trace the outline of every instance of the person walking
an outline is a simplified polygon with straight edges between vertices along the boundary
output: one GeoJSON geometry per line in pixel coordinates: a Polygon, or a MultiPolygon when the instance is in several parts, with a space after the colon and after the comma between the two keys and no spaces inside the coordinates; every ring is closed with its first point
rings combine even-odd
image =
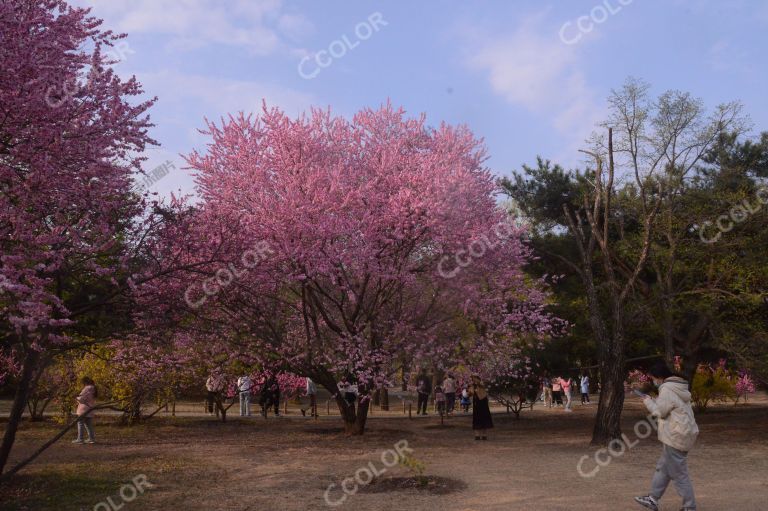
{"type": "Polygon", "coordinates": [[[572,412],[571,406],[572,398],[572,393],[571,393],[573,382],[571,378],[566,379],[560,378],[563,393],[565,400],[565,412],[572,412]]]}
{"type": "Polygon", "coordinates": [[[247,374],[238,378],[237,383],[237,387],[239,396],[240,408],[240,417],[250,417],[251,415],[250,405],[252,384],[251,378],[247,374]]]}
{"type": "Polygon", "coordinates": [[[309,398],[310,402],[310,416],[316,418],[318,417],[317,410],[317,389],[316,385],[311,378],[307,377],[306,380],[306,393],[309,398]]]}
{"type": "Polygon", "coordinates": [[[475,440],[487,440],[487,430],[493,428],[493,422],[489,406],[489,400],[487,390],[478,377],[473,377],[472,392],[472,405],[473,409],[472,422],[473,429],[475,433],[475,440]]]}
{"type": "Polygon", "coordinates": [[[446,401],[446,414],[451,415],[454,411],[456,400],[456,382],[451,373],[448,373],[446,377],[443,382],[443,392],[445,393],[446,401]]]}
{"type": "Polygon", "coordinates": [[[584,372],[581,377],[580,381],[581,401],[582,405],[586,404],[590,404],[589,391],[589,386],[590,382],[588,374],[584,372]]]}
{"type": "Polygon", "coordinates": [[[553,404],[553,386],[552,381],[549,377],[546,372],[542,380],[542,386],[543,396],[545,404],[548,408],[552,408],[553,404]]]}
{"type": "Polygon", "coordinates": [[[417,415],[427,415],[427,408],[429,397],[432,392],[432,384],[431,379],[427,374],[426,369],[422,368],[416,382],[417,398],[417,415]]]}
{"type": "Polygon", "coordinates": [[[552,389],[553,399],[555,402],[555,406],[562,406],[563,402],[562,401],[562,385],[561,381],[562,381],[560,377],[555,377],[552,381],[552,389]]]}
{"type": "Polygon", "coordinates": [[[642,506],[653,511],[659,511],[659,502],[671,481],[674,481],[678,493],[683,499],[682,511],[696,510],[696,502],[692,483],[689,474],[687,462],[688,454],[696,442],[699,431],[691,405],[691,395],[687,381],[670,370],[666,363],[660,362],[649,371],[649,375],[660,391],[657,400],[638,392],[643,398],[643,403],[651,414],[658,419],[658,439],[663,445],[662,454],[658,461],[652,480],[650,494],[640,497],[635,497],[635,501],[642,506]]]}
{"type": "Polygon", "coordinates": [[[77,413],[77,438],[71,443],[78,444],[86,443],[91,444],[95,443],[95,435],[93,429],[92,409],[95,405],[95,400],[97,396],[97,390],[94,382],[89,376],[85,376],[80,380],[83,387],[76,399],[77,403],[76,415],[77,413]],[[87,432],[87,439],[84,439],[84,432],[87,432]]]}

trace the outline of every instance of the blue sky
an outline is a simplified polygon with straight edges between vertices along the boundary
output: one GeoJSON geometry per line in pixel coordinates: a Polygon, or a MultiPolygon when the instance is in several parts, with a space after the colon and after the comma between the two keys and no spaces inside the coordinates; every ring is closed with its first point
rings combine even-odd
{"type": "Polygon", "coordinates": [[[572,167],[582,162],[577,150],[605,113],[605,97],[630,74],[652,83],[654,93],[680,88],[702,98],[709,107],[735,99],[742,100],[756,130],[768,130],[768,70],[764,64],[768,49],[768,0],[666,0],[478,1],[438,0],[373,2],[250,0],[75,0],[75,4],[93,7],[93,15],[105,19],[105,27],[130,35],[117,52],[121,62],[114,67],[122,76],[137,75],[148,95],[160,98],[151,115],[156,125],[152,134],[162,145],[147,152],[149,169],[169,159],[177,167],[152,187],[162,196],[174,191],[193,193],[193,183],[179,155],[204,146],[205,138],[196,132],[206,116],[214,120],[232,111],[259,111],[262,99],[295,115],[311,106],[328,107],[345,117],[366,106],[378,106],[389,99],[413,115],[425,113],[429,123],[464,123],[485,140],[490,156],[488,166],[501,176],[540,155],[572,167]]]}

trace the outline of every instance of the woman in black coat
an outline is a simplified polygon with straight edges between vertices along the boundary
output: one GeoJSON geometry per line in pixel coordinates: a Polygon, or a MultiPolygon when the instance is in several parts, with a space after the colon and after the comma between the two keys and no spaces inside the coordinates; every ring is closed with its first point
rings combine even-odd
{"type": "Polygon", "coordinates": [[[472,388],[473,412],[473,429],[475,433],[475,440],[487,440],[486,431],[494,427],[489,407],[489,397],[486,389],[477,377],[474,377],[472,388]]]}

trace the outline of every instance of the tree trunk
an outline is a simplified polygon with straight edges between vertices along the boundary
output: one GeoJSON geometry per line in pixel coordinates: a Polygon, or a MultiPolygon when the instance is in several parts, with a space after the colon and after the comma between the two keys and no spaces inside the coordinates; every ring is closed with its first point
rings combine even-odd
{"type": "Polygon", "coordinates": [[[612,357],[605,359],[601,358],[600,368],[601,390],[591,444],[596,445],[605,445],[614,439],[621,438],[621,415],[623,407],[625,394],[624,388],[625,372],[623,357],[616,358],[612,357]]]}
{"type": "Polygon", "coordinates": [[[597,413],[591,441],[591,445],[605,445],[612,440],[621,437],[621,416],[624,400],[625,362],[625,348],[624,344],[622,307],[617,298],[613,296],[612,313],[612,337],[608,332],[591,270],[585,261],[584,280],[590,316],[590,323],[597,343],[601,386],[597,413]]]}
{"type": "Polygon", "coordinates": [[[339,390],[337,384],[332,375],[326,372],[311,375],[312,379],[317,383],[323,386],[335,400],[341,416],[346,434],[358,436],[364,434],[369,407],[371,401],[366,391],[367,389],[360,388],[360,394],[366,397],[358,398],[356,404],[350,404],[344,399],[344,395],[339,390]]]}
{"type": "Polygon", "coordinates": [[[27,352],[24,362],[21,377],[18,383],[8,422],[5,431],[2,443],[0,447],[0,474],[2,474],[8,460],[13,445],[15,441],[16,433],[20,424],[27,401],[31,382],[39,360],[41,356],[39,352],[30,347],[27,352]]]}
{"type": "Polygon", "coordinates": [[[357,406],[348,403],[339,392],[335,397],[344,425],[345,433],[348,435],[358,436],[364,434],[370,402],[370,399],[360,400],[356,402],[357,406]]]}
{"type": "Polygon", "coordinates": [[[589,263],[586,259],[583,264],[584,268],[584,281],[589,311],[591,328],[595,337],[598,350],[598,358],[601,386],[597,413],[591,441],[591,445],[604,445],[616,438],[621,438],[620,420],[624,401],[625,360],[621,306],[614,298],[613,308],[613,339],[608,332],[589,263]]]}
{"type": "Polygon", "coordinates": [[[132,425],[139,422],[141,420],[141,416],[143,397],[137,394],[130,398],[127,410],[124,413],[123,421],[128,425],[132,425]]]}
{"type": "Polygon", "coordinates": [[[381,409],[384,411],[389,411],[389,403],[388,388],[384,386],[381,390],[381,409]]]}
{"type": "Polygon", "coordinates": [[[669,300],[665,298],[661,300],[662,304],[662,308],[661,312],[662,316],[662,326],[664,338],[665,358],[666,363],[672,368],[674,363],[674,358],[677,354],[675,349],[674,334],[674,326],[672,314],[673,307],[669,300]]]}
{"type": "Polygon", "coordinates": [[[409,366],[408,362],[404,361],[402,367],[402,381],[401,390],[405,393],[408,389],[409,366]]]}
{"type": "Polygon", "coordinates": [[[352,430],[351,430],[350,434],[355,435],[363,435],[365,431],[365,427],[367,420],[368,410],[369,412],[370,399],[365,399],[363,400],[358,400],[358,406],[356,415],[352,430]]]}
{"type": "Polygon", "coordinates": [[[214,404],[217,415],[217,417],[220,417],[222,422],[226,422],[226,417],[228,409],[233,405],[231,404],[228,406],[224,406],[225,402],[221,397],[217,394],[214,400],[214,404]]]}

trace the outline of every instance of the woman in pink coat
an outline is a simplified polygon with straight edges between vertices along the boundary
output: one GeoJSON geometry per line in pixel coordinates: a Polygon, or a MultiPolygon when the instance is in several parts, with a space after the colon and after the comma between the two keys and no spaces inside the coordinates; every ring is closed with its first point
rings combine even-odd
{"type": "Polygon", "coordinates": [[[97,396],[97,392],[94,381],[89,377],[86,376],[81,379],[81,382],[84,386],[80,393],[76,398],[78,404],[76,412],[78,417],[77,430],[78,436],[72,443],[80,444],[84,443],[83,434],[84,430],[87,430],[88,438],[85,442],[91,444],[95,443],[95,438],[92,425],[92,419],[91,410],[95,405],[95,400],[97,396]]]}

